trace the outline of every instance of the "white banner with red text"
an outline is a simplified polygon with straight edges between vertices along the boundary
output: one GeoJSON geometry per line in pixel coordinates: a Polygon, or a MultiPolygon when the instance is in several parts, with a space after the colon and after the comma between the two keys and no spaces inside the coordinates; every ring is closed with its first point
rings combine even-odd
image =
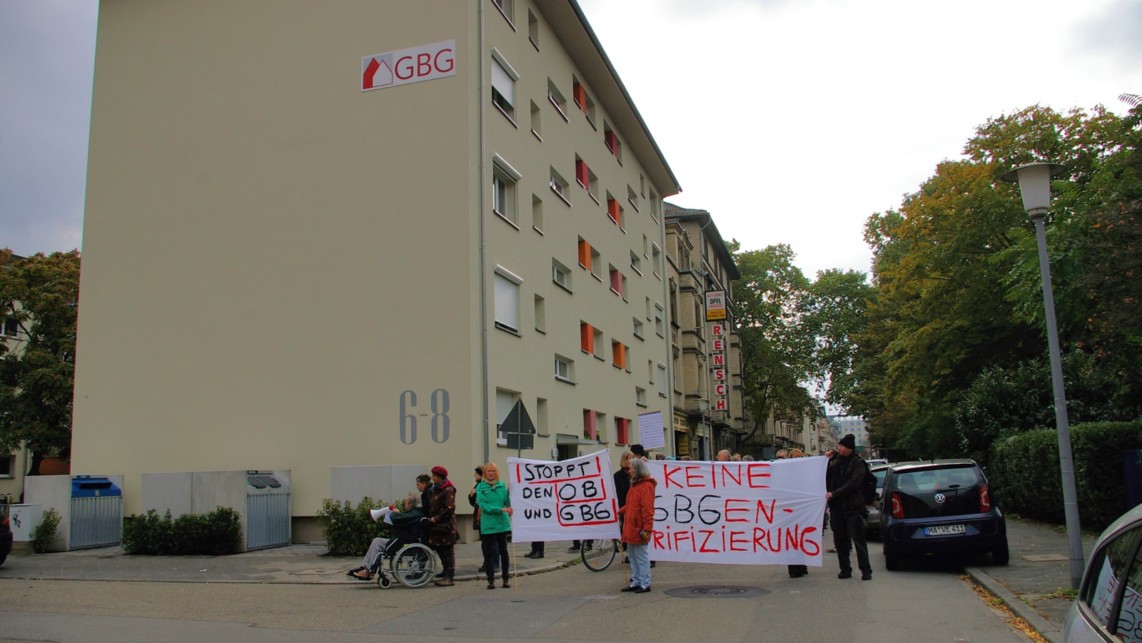
{"type": "Polygon", "coordinates": [[[828,460],[824,456],[760,462],[649,461],[650,472],[656,481],[655,521],[650,550],[651,560],[725,564],[802,564],[820,567],[822,563],[823,521],[826,503],[825,474],[828,460]]]}

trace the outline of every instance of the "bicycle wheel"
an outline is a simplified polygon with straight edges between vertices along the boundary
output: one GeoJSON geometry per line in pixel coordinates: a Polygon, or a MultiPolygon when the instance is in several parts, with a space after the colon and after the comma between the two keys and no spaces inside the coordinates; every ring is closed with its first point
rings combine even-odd
{"type": "Polygon", "coordinates": [[[435,560],[431,550],[423,544],[415,543],[404,546],[393,558],[391,566],[393,576],[403,585],[410,588],[415,588],[425,585],[433,580],[435,575],[435,560]]]}
{"type": "Polygon", "coordinates": [[[582,541],[581,556],[584,566],[595,572],[603,571],[611,565],[617,556],[620,549],[619,541],[614,539],[597,539],[582,541]]]}

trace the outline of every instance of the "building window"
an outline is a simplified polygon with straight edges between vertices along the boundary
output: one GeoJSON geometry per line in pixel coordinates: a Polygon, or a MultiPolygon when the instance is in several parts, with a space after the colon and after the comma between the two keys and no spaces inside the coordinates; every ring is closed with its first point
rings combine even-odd
{"type": "Polygon", "coordinates": [[[522,279],[497,266],[494,277],[495,313],[495,327],[518,334],[520,326],[519,320],[520,314],[520,286],[522,279]]]}
{"type": "Polygon", "coordinates": [[[554,168],[550,168],[550,180],[549,184],[552,191],[560,197],[567,205],[571,205],[568,193],[568,183],[554,168]]]}
{"type": "Polygon", "coordinates": [[[516,183],[523,177],[509,163],[497,154],[493,158],[492,197],[493,212],[509,222],[514,226],[518,227],[518,215],[516,203],[516,183]]]}
{"type": "Polygon", "coordinates": [[[542,135],[541,112],[537,104],[533,100],[530,103],[530,116],[531,120],[530,127],[531,131],[536,138],[542,141],[542,135]]]}
{"type": "Polygon", "coordinates": [[[607,208],[608,216],[613,222],[621,227],[623,226],[623,209],[619,201],[612,196],[608,191],[607,198],[607,208]]]}
{"type": "Polygon", "coordinates": [[[528,13],[528,26],[529,40],[538,51],[539,48],[539,24],[538,20],[532,11],[529,8],[528,13]]]}
{"type": "Polygon", "coordinates": [[[538,295],[534,295],[534,308],[535,330],[541,333],[546,333],[546,323],[545,300],[543,297],[537,294],[538,295]]]}
{"type": "Polygon", "coordinates": [[[515,117],[515,83],[519,76],[506,61],[498,51],[493,51],[493,56],[491,68],[492,76],[492,102],[498,109],[514,123],[515,117]]]}
{"type": "Polygon", "coordinates": [[[662,306],[658,304],[655,304],[654,319],[656,333],[661,337],[665,337],[664,318],[664,311],[662,306]]]}
{"type": "Polygon", "coordinates": [[[652,247],[652,255],[651,260],[653,272],[656,277],[661,277],[661,250],[655,243],[652,247]]]}
{"type": "Polygon", "coordinates": [[[597,432],[597,415],[596,411],[588,409],[583,409],[583,439],[591,441],[597,441],[598,437],[597,432]]]}
{"type": "Polygon", "coordinates": [[[551,79],[549,77],[548,82],[548,96],[549,100],[566,122],[568,119],[566,111],[567,109],[567,102],[565,98],[551,79]]]}
{"type": "Polygon", "coordinates": [[[594,330],[590,324],[581,321],[580,325],[581,347],[582,352],[590,354],[594,354],[595,350],[595,335],[594,330]]]}
{"type": "Polygon", "coordinates": [[[503,16],[514,29],[514,0],[492,0],[492,5],[493,3],[503,16]]]}
{"type": "Polygon", "coordinates": [[[609,266],[609,273],[610,289],[616,294],[620,296],[624,296],[626,283],[626,278],[618,269],[613,266],[609,266]]]}
{"type": "Polygon", "coordinates": [[[592,250],[590,244],[580,236],[578,239],[578,249],[577,247],[579,265],[589,271],[592,269],[592,250]]]}
{"type": "Polygon", "coordinates": [[[614,367],[626,370],[629,368],[628,359],[628,347],[618,341],[612,340],[612,363],[614,367]]]}
{"type": "Polygon", "coordinates": [[[650,202],[651,216],[654,221],[657,222],[659,221],[659,214],[660,202],[657,196],[652,189],[649,200],[650,202]]]}
{"type": "Polygon", "coordinates": [[[586,163],[577,155],[575,161],[576,175],[576,179],[579,184],[586,189],[594,201],[598,204],[598,180],[596,175],[591,171],[586,163]]]}
{"type": "Polygon", "coordinates": [[[639,254],[634,251],[630,251],[630,264],[633,271],[640,275],[642,274],[641,267],[641,258],[639,254]]]}
{"type": "Polygon", "coordinates": [[[628,185],[628,201],[631,205],[633,209],[637,212],[639,211],[638,198],[637,194],[632,186],[628,185]]]}
{"type": "Polygon", "coordinates": [[[574,382],[574,361],[559,355],[555,355],[554,362],[554,374],[556,379],[570,383],[574,382]]]}
{"type": "Polygon", "coordinates": [[[559,262],[553,259],[552,266],[552,278],[553,282],[569,292],[570,292],[572,287],[571,274],[570,270],[565,266],[559,262]]]}
{"type": "Polygon", "coordinates": [[[515,392],[502,389],[496,389],[496,418],[497,438],[503,439],[504,435],[500,431],[502,425],[520,398],[519,394],[515,392]]]}
{"type": "Polygon", "coordinates": [[[615,417],[615,425],[616,443],[619,445],[625,445],[629,444],[629,429],[631,420],[628,418],[615,417]]]}
{"type": "Polygon", "coordinates": [[[656,382],[658,386],[658,392],[659,396],[665,398],[667,395],[667,386],[666,369],[665,365],[659,364],[656,367],[656,382]]]}
{"type": "Polygon", "coordinates": [[[614,131],[604,122],[604,142],[606,147],[621,165],[622,163],[622,149],[620,141],[614,131]]]}
{"type": "Polygon", "coordinates": [[[640,387],[636,387],[635,392],[636,392],[635,401],[637,406],[643,407],[647,407],[646,396],[646,389],[640,387]]]}
{"type": "Polygon", "coordinates": [[[19,321],[15,318],[8,318],[4,320],[3,329],[3,334],[8,337],[17,337],[19,333],[19,321]]]}
{"type": "Polygon", "coordinates": [[[15,454],[5,454],[0,451],[0,478],[10,478],[14,477],[15,463],[15,454]]]}
{"type": "Polygon", "coordinates": [[[637,318],[633,318],[633,333],[636,338],[640,339],[644,339],[643,332],[644,324],[641,320],[637,318]]]}
{"type": "Polygon", "coordinates": [[[544,224],[543,217],[543,203],[539,196],[532,194],[532,226],[535,231],[542,233],[544,224]]]}

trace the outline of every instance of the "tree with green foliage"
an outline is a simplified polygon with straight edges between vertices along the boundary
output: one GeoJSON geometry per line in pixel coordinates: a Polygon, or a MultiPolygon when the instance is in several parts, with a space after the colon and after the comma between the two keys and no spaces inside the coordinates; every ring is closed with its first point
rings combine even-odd
{"type": "Polygon", "coordinates": [[[788,245],[782,244],[759,250],[735,252],[734,259],[741,275],[735,286],[735,306],[739,323],[738,332],[741,340],[743,372],[743,397],[753,425],[743,441],[748,442],[763,431],[769,417],[799,417],[803,414],[814,415],[818,406],[806,386],[816,371],[813,359],[814,338],[801,328],[802,309],[809,282],[793,263],[794,254],[788,245]]]}
{"type": "Polygon", "coordinates": [[[1142,409],[1142,334],[1136,321],[1142,311],[1142,263],[1140,203],[1139,109],[1122,119],[1102,108],[1061,113],[1037,106],[985,122],[965,147],[965,160],[943,162],[917,192],[906,197],[899,210],[871,215],[864,237],[874,251],[873,290],[864,309],[864,325],[855,334],[851,373],[833,398],[867,419],[876,444],[912,455],[930,457],[980,453],[986,442],[1003,432],[994,418],[1022,416],[1041,394],[1038,366],[1046,351],[1036,240],[1015,186],[997,180],[1000,175],[1018,164],[1044,159],[1064,164],[1067,173],[1054,185],[1055,197],[1047,224],[1060,330],[1067,362],[1069,406],[1090,421],[1135,418],[1142,409]]]}
{"type": "Polygon", "coordinates": [[[0,343],[0,452],[11,452],[25,445],[31,454],[30,474],[38,475],[40,464],[45,457],[69,457],[71,435],[76,328],[80,259],[78,251],[20,258],[8,250],[0,250],[0,320],[4,320],[6,336],[0,343]],[[7,334],[11,330],[15,331],[14,337],[7,334]]]}

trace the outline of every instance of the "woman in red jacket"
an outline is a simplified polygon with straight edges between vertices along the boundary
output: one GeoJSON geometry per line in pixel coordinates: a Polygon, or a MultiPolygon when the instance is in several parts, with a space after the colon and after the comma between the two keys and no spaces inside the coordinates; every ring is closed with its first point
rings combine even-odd
{"type": "Polygon", "coordinates": [[[632,576],[630,585],[621,591],[644,593],[651,591],[650,561],[648,548],[654,525],[654,504],[656,480],[650,476],[649,470],[645,462],[638,458],[630,460],[630,474],[631,484],[626,499],[626,504],[619,510],[623,518],[622,529],[622,540],[627,546],[627,553],[630,563],[632,576]]]}

